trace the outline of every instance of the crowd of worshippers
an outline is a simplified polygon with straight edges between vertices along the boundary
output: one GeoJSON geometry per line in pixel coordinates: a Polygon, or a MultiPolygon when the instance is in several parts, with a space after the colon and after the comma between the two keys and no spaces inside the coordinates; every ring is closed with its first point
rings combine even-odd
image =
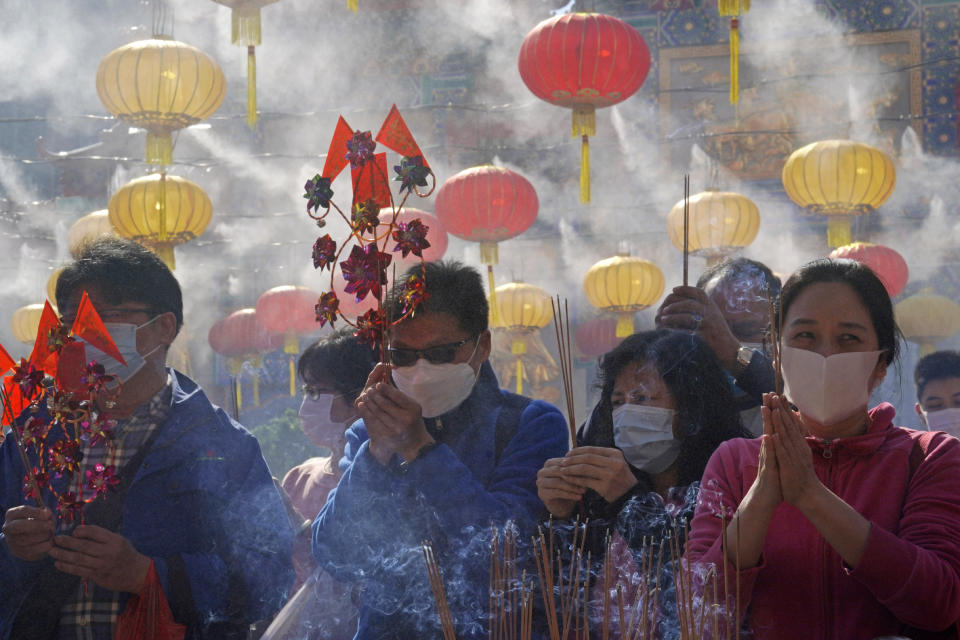
{"type": "MultiPolygon", "coordinates": [[[[67,322],[86,291],[126,362],[103,355],[103,365],[124,384],[108,410],[115,419],[120,483],[78,526],[57,521],[55,502],[26,499],[24,463],[8,437],[0,449],[0,639],[114,638],[116,622],[150,584],[158,584],[157,616],[173,623],[170,638],[559,638],[551,603],[578,602],[569,637],[651,638],[712,637],[799,638],[960,638],[960,353],[944,351],[922,357],[914,373],[922,430],[897,427],[893,407],[873,392],[898,366],[901,340],[886,288],[868,267],[847,260],[818,260],[802,266],[783,282],[764,265],[741,257],[712,266],[694,286],[675,286],[656,311],[656,328],[631,335],[600,359],[595,402],[572,443],[565,416],[552,405],[501,389],[490,363],[489,307],[479,272],[454,261],[424,265],[429,296],[422,307],[392,327],[384,354],[340,329],[303,351],[297,365],[304,395],[299,414],[304,434],[332,455],[308,460],[273,479],[254,437],[209,400],[195,382],[166,365],[167,351],[184,323],[180,285],[154,254],[127,240],[105,237],[88,244],[58,278],[55,302],[67,322]],[[516,575],[543,576],[519,633],[493,614],[491,545],[512,531],[516,575]],[[576,553],[590,559],[572,595],[553,597],[576,553]],[[437,598],[422,546],[426,540],[441,574],[444,598],[437,598]],[[704,610],[696,627],[686,601],[713,603],[704,610]],[[534,548],[547,530],[550,547],[544,554],[534,548]]],[[[85,441],[81,472],[103,461],[104,447],[85,441]]]]}

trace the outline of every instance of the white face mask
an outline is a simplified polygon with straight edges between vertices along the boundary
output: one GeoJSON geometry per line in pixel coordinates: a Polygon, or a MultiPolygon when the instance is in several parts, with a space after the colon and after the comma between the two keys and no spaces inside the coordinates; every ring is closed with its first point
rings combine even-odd
{"type": "Polygon", "coordinates": [[[956,437],[960,437],[960,408],[948,408],[934,411],[922,411],[923,419],[929,430],[934,431],[944,431],[956,437]]]}
{"type": "Polygon", "coordinates": [[[869,383],[883,351],[853,352],[835,354],[827,357],[812,351],[790,347],[783,345],[782,365],[786,396],[805,415],[823,425],[832,425],[864,409],[868,401],[870,393],[869,383]]]}
{"type": "Polygon", "coordinates": [[[668,468],[676,459],[680,452],[681,442],[673,438],[673,427],[676,411],[659,407],[631,404],[624,404],[613,410],[614,444],[622,451],[627,461],[634,467],[649,473],[659,473],[668,468]]]}
{"type": "Polygon", "coordinates": [[[327,446],[341,442],[344,438],[344,424],[333,420],[331,414],[333,403],[337,395],[333,394],[318,394],[316,398],[312,398],[308,395],[305,396],[299,410],[299,415],[302,430],[311,442],[320,446],[327,446]]]}
{"type": "Polygon", "coordinates": [[[420,404],[423,417],[432,418],[448,412],[460,405],[470,395],[479,373],[469,364],[479,345],[479,339],[468,362],[458,363],[433,364],[423,358],[418,359],[413,365],[405,367],[397,367],[392,370],[392,376],[397,388],[420,404]]]}
{"type": "Polygon", "coordinates": [[[104,367],[106,374],[114,376],[122,383],[126,382],[139,372],[146,364],[146,357],[150,356],[163,345],[159,344],[146,354],[140,354],[137,349],[137,330],[152,323],[160,316],[157,316],[140,325],[128,323],[104,323],[104,327],[110,335],[117,349],[125,361],[125,365],[89,343],[84,342],[85,350],[85,358],[87,362],[96,361],[104,367]]]}

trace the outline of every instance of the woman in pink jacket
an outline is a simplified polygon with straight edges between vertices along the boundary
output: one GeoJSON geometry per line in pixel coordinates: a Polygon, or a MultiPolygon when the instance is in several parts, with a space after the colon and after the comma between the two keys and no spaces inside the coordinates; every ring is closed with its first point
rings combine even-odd
{"type": "Polygon", "coordinates": [[[850,639],[902,634],[914,638],[955,637],[960,611],[960,441],[945,434],[916,431],[892,425],[894,408],[885,403],[867,411],[868,395],[881,382],[898,353],[898,335],[890,299],[877,276],[856,262],[821,260],[803,266],[783,286],[781,338],[785,395],[766,394],[763,407],[764,433],[760,439],[727,441],[713,454],[702,479],[701,494],[687,546],[687,560],[716,566],[719,577],[728,576],[730,613],[738,612],[759,639],[850,639]]]}

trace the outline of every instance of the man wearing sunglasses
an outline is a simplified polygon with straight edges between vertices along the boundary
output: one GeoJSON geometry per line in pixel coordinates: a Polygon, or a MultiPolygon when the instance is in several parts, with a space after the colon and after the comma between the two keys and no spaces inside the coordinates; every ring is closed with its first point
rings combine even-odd
{"type": "MultiPolygon", "coordinates": [[[[487,302],[479,272],[456,262],[427,263],[424,274],[428,296],[425,304],[390,330],[388,359],[373,370],[356,404],[361,419],[347,431],[347,447],[340,465],[345,473],[314,523],[313,552],[319,564],[342,580],[362,580],[364,592],[356,638],[441,637],[420,546],[422,541],[431,541],[445,573],[460,578],[448,586],[447,595],[460,638],[486,638],[487,568],[491,525],[502,527],[508,520],[517,523],[519,540],[528,540],[543,506],[536,492],[536,474],[548,458],[567,452],[568,438],[563,416],[555,407],[501,390],[488,359],[491,347],[487,302]]],[[[393,318],[403,311],[394,303],[393,318]]],[[[417,266],[408,275],[420,272],[417,266]]]]}
{"type": "Polygon", "coordinates": [[[165,365],[168,350],[183,323],[181,290],[175,277],[156,255],[132,241],[106,236],[86,246],[59,276],[55,297],[66,324],[71,324],[84,291],[100,314],[125,363],[85,344],[85,360],[96,360],[122,384],[115,399],[101,399],[97,408],[115,421],[110,445],[92,438],[82,438],[82,467],[58,480],[60,493],[77,484],[95,464],[116,465],[118,485],[84,507],[83,521],[76,527],[56,519],[56,499],[45,491],[43,508],[23,496],[24,470],[11,438],[0,449],[0,512],[5,513],[0,548],[0,638],[111,638],[117,617],[155,574],[175,621],[185,626],[188,639],[246,639],[251,622],[267,618],[279,609],[292,582],[292,532],[282,503],[255,439],[210,402],[195,382],[165,365]]]}

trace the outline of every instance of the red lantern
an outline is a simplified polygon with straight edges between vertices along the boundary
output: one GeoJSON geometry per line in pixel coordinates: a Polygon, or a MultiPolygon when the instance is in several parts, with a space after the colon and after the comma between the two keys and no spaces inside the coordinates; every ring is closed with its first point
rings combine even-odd
{"type": "Polygon", "coordinates": [[[573,109],[572,136],[582,136],[581,173],[581,202],[590,202],[588,136],[595,135],[595,109],[619,103],[634,94],[645,81],[650,65],[650,53],[645,41],[632,26],[614,17],[592,13],[569,13],[545,20],[528,33],[523,42],[518,60],[519,70],[523,81],[535,96],[552,104],[573,109]]]}
{"type": "MultiPolygon", "coordinates": [[[[236,311],[213,325],[208,333],[208,341],[215,352],[227,358],[230,374],[236,379],[241,374],[243,362],[248,359],[257,370],[261,365],[261,354],[281,348],[284,344],[283,334],[269,332],[257,322],[255,309],[248,308],[236,311]]],[[[253,379],[253,403],[259,406],[259,376],[254,372],[253,379]]],[[[241,383],[235,379],[235,392],[238,411],[242,404],[241,383]]]]}
{"type": "Polygon", "coordinates": [[[839,247],[832,251],[828,257],[835,259],[849,259],[857,261],[869,267],[883,283],[890,297],[893,298],[903,290],[908,280],[909,274],[908,265],[899,253],[888,247],[865,242],[857,242],[839,247]]]}
{"type": "Polygon", "coordinates": [[[290,396],[296,395],[295,374],[295,358],[299,350],[299,336],[312,333],[318,329],[318,325],[314,308],[319,298],[318,294],[304,287],[286,285],[275,287],[261,294],[256,304],[256,316],[261,325],[269,331],[284,335],[284,352],[290,355],[290,396]]]}
{"type": "Polygon", "coordinates": [[[511,238],[527,230],[536,219],[539,205],[537,195],[531,183],[518,173],[505,168],[486,165],[464,170],[446,180],[437,192],[434,212],[449,233],[466,240],[480,243],[481,262],[488,265],[489,290],[491,298],[491,321],[496,322],[495,286],[492,266],[498,262],[497,242],[511,238]]]}
{"type": "Polygon", "coordinates": [[[623,339],[616,335],[617,317],[601,316],[588,321],[577,327],[575,331],[575,341],[578,348],[585,358],[590,359],[599,358],[619,345],[623,339]]]}
{"type": "MultiPolygon", "coordinates": [[[[427,212],[414,208],[405,206],[396,218],[395,223],[408,223],[412,220],[419,219],[428,229],[427,236],[430,246],[422,252],[424,262],[433,262],[441,259],[445,254],[449,242],[447,232],[440,220],[427,212]]],[[[420,262],[420,258],[412,254],[408,254],[406,258],[402,258],[401,252],[395,252],[393,263],[397,265],[397,269],[399,273],[420,262]]],[[[382,209],[379,215],[380,220],[382,224],[389,224],[393,218],[393,209],[382,209]]],[[[390,239],[387,244],[388,250],[396,244],[390,239]]]]}

